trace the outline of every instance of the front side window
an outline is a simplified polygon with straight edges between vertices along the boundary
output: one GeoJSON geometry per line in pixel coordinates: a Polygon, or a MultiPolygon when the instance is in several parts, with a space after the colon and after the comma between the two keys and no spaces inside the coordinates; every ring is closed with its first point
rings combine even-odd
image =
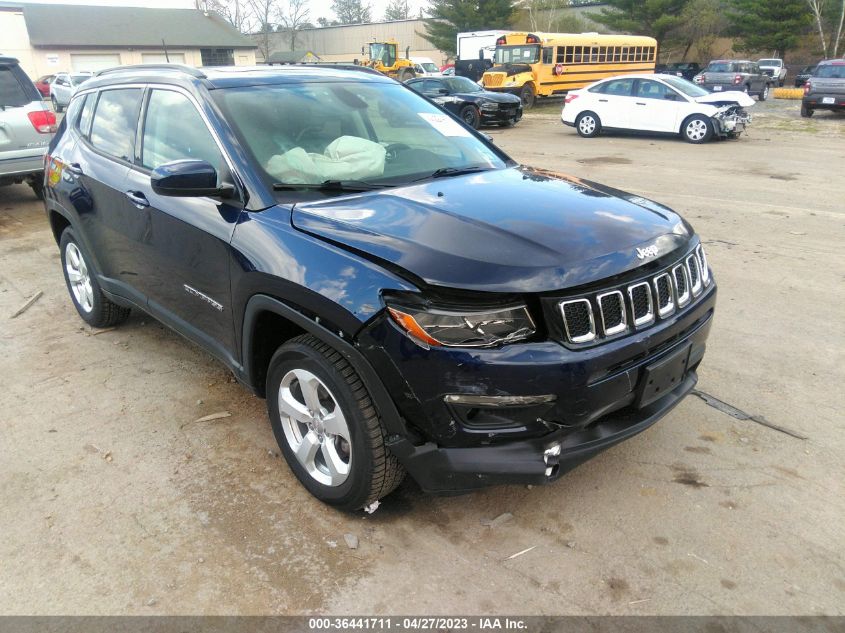
{"type": "Polygon", "coordinates": [[[648,80],[639,80],[635,96],[639,98],[656,99],[660,100],[665,99],[667,94],[675,94],[674,91],[663,84],[656,81],[648,80]]]}
{"type": "Polygon", "coordinates": [[[167,90],[153,90],[150,95],[145,118],[141,154],[141,162],[144,167],[151,170],[169,162],[185,159],[203,160],[209,163],[219,172],[223,167],[222,155],[206,125],[193,103],[184,94],[167,90]]]}
{"type": "Polygon", "coordinates": [[[438,96],[442,87],[443,87],[440,81],[434,80],[423,80],[425,81],[415,84],[414,88],[417,90],[421,90],[422,93],[428,96],[438,96]]]}
{"type": "Polygon", "coordinates": [[[452,93],[469,93],[482,92],[483,88],[471,80],[465,77],[454,77],[446,80],[445,82],[452,93]]]}
{"type": "Polygon", "coordinates": [[[496,64],[512,64],[519,63],[530,64],[537,63],[540,58],[540,45],[526,45],[524,46],[509,46],[497,47],[494,54],[494,60],[496,64]]]}
{"type": "Polygon", "coordinates": [[[496,169],[505,167],[507,159],[483,142],[449,115],[414,92],[399,84],[334,81],[231,88],[212,91],[212,95],[268,183],[280,185],[317,185],[328,180],[361,181],[375,185],[396,186],[427,177],[440,168],[496,169]]]}
{"type": "Polygon", "coordinates": [[[101,92],[94,115],[91,129],[90,140],[93,146],[106,154],[131,162],[134,151],[134,140],[142,94],[142,90],[138,88],[105,90],[101,92]]]}

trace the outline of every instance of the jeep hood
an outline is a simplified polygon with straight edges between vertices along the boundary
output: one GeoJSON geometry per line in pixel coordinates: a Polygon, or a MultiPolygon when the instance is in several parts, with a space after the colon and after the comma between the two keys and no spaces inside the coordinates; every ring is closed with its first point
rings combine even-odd
{"type": "Polygon", "coordinates": [[[746,93],[739,91],[727,91],[723,92],[716,92],[694,98],[697,103],[709,104],[717,106],[735,103],[743,107],[749,107],[754,105],[755,101],[746,93]]]}
{"type": "Polygon", "coordinates": [[[655,259],[677,257],[692,237],[692,228],[671,210],[649,200],[576,178],[525,168],[508,168],[455,177],[430,180],[420,184],[322,201],[296,204],[290,217],[295,228],[377,261],[418,283],[458,289],[510,293],[552,291],[586,284],[625,272],[644,264],[636,249],[656,245],[655,259]]]}

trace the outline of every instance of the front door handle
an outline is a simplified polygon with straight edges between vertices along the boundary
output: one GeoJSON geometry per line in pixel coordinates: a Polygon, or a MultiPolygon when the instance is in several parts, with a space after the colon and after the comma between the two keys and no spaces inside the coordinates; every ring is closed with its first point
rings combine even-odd
{"type": "Polygon", "coordinates": [[[648,105],[644,102],[636,102],[636,105],[640,105],[643,106],[648,105]]]}
{"type": "Polygon", "coordinates": [[[76,176],[79,176],[83,174],[82,166],[78,163],[70,163],[65,165],[65,169],[70,173],[76,176]]]}
{"type": "Polygon", "coordinates": [[[136,191],[126,191],[125,194],[128,199],[137,207],[141,209],[149,206],[149,202],[143,193],[136,191]]]}
{"type": "Polygon", "coordinates": [[[600,102],[604,102],[604,103],[608,102],[608,99],[601,99],[597,100],[600,102]]]}

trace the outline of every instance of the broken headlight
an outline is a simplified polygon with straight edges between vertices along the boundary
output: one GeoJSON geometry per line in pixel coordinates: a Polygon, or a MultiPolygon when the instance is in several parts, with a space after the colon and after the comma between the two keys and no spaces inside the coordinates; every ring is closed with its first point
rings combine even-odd
{"type": "Polygon", "coordinates": [[[388,307],[389,313],[398,326],[417,342],[429,346],[483,347],[522,340],[534,334],[535,327],[526,306],[521,305],[512,307],[479,311],[451,311],[427,308],[388,307]]]}

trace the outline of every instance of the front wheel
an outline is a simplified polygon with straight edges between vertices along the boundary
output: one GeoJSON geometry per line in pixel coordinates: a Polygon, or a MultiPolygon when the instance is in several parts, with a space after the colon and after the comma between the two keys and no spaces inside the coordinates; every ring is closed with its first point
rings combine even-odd
{"type": "Polygon", "coordinates": [[[266,388],[268,411],[275,437],[293,473],[311,494],[325,503],[349,511],[358,510],[387,495],[401,483],[405,472],[398,460],[385,446],[386,433],[378,412],[361,378],[345,358],[331,347],[311,335],[302,335],[291,340],[277,350],[269,364],[266,388]]]}
{"type": "Polygon", "coordinates": [[[601,130],[601,123],[598,116],[594,112],[586,111],[578,115],[575,122],[575,126],[578,133],[581,137],[589,138],[597,136],[601,130]]]}
{"type": "Polygon", "coordinates": [[[712,124],[709,118],[702,115],[694,115],[686,120],[682,127],[682,135],[686,141],[695,144],[699,144],[707,142],[713,136],[713,131],[712,124]]]}
{"type": "Polygon", "coordinates": [[[415,72],[410,68],[406,67],[399,70],[398,75],[398,79],[401,83],[411,79],[415,78],[415,72]]]}
{"type": "Polygon", "coordinates": [[[534,88],[532,84],[529,83],[524,85],[520,92],[520,97],[522,101],[523,109],[528,109],[532,108],[535,103],[536,98],[536,94],[534,88]]]}
{"type": "Polygon", "coordinates": [[[460,112],[460,118],[468,125],[474,129],[478,128],[480,121],[480,114],[476,107],[467,104],[460,112]]]}
{"type": "Polygon", "coordinates": [[[53,96],[52,94],[51,99],[52,105],[55,113],[61,113],[62,111],[62,106],[60,106],[54,94],[53,96]]]}

